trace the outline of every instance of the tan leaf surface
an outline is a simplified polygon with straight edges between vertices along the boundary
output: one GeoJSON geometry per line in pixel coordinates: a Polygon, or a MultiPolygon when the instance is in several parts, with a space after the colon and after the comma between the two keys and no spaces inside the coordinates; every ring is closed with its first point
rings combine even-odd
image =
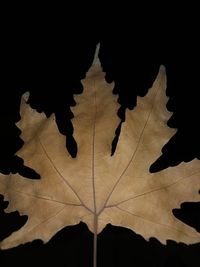
{"type": "Polygon", "coordinates": [[[138,106],[132,111],[126,111],[126,121],[123,125],[115,155],[111,157],[111,145],[119,119],[116,114],[119,107],[117,103],[117,97],[112,94],[112,85],[106,83],[99,64],[94,64],[83,81],[84,89],[83,95],[76,96],[77,105],[73,109],[74,117],[73,121],[74,129],[74,136],[78,145],[78,153],[76,158],[71,158],[65,147],[65,137],[59,133],[53,116],[47,119],[44,114],[40,114],[30,108],[22,98],[21,107],[21,120],[18,124],[22,131],[22,138],[26,143],[17,154],[25,160],[25,164],[38,172],[41,176],[41,180],[30,180],[17,175],[0,175],[0,193],[7,197],[10,203],[7,211],[19,210],[21,214],[26,214],[29,218],[26,225],[6,239],[1,244],[1,248],[7,248],[36,239],[41,239],[46,242],[58,231],[68,225],[73,225],[83,221],[96,236],[108,223],[129,228],[146,238],[154,237],[164,243],[169,239],[189,243],[195,243],[200,241],[200,234],[190,227],[176,219],[172,213],[172,208],[178,208],[183,201],[195,201],[199,200],[198,188],[200,187],[200,164],[198,160],[181,164],[176,167],[166,169],[157,173],[149,173],[149,166],[161,155],[161,149],[175,132],[166,126],[166,122],[171,114],[166,109],[167,98],[165,94],[166,80],[164,68],[161,67],[157,78],[152,88],[144,98],[138,98],[138,106]]]}

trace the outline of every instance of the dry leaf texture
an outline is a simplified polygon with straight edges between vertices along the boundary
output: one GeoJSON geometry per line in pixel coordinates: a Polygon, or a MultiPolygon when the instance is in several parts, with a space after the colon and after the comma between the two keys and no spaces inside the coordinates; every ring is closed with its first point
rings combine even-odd
{"type": "Polygon", "coordinates": [[[167,98],[165,94],[166,80],[164,68],[161,67],[157,78],[148,94],[142,98],[138,97],[138,104],[134,110],[126,112],[126,121],[123,126],[115,154],[111,157],[111,145],[119,120],[117,113],[118,108],[117,97],[112,94],[113,85],[105,82],[103,74],[99,64],[94,64],[83,81],[84,91],[82,95],[76,96],[77,105],[73,109],[74,117],[73,121],[74,135],[78,145],[78,153],[76,158],[71,158],[65,147],[65,137],[59,133],[53,115],[47,119],[44,114],[39,114],[28,106],[23,96],[21,106],[21,120],[18,125],[22,131],[22,139],[26,142],[17,154],[24,159],[26,165],[37,171],[41,176],[41,180],[29,180],[17,174],[0,175],[0,191],[10,203],[7,211],[19,210],[21,214],[28,214],[28,220],[25,226],[2,242],[1,248],[7,248],[39,238],[46,242],[58,231],[68,225],[78,224],[81,220],[86,223],[95,236],[109,223],[129,228],[147,238],[154,237],[164,243],[169,239],[189,243],[200,242],[200,236],[194,229],[176,219],[172,213],[172,208],[178,208],[182,201],[199,201],[198,189],[200,185],[200,164],[198,159],[188,163],[184,163],[172,168],[168,168],[157,173],[149,173],[149,166],[161,155],[161,149],[175,132],[165,125],[171,114],[166,110],[167,98]]]}

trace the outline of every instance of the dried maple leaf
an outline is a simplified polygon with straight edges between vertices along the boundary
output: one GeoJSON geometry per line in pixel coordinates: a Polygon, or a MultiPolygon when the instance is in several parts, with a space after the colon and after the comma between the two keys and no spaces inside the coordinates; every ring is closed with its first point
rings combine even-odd
{"type": "Polygon", "coordinates": [[[9,210],[19,210],[21,214],[27,214],[29,219],[25,226],[2,242],[1,247],[7,248],[39,238],[46,242],[59,230],[65,226],[85,222],[94,234],[94,254],[96,254],[96,241],[97,235],[108,223],[132,229],[146,238],[155,237],[164,243],[168,239],[189,243],[194,243],[200,241],[200,235],[192,228],[176,219],[172,213],[172,209],[179,207],[182,201],[198,201],[199,195],[196,188],[200,185],[200,165],[198,160],[186,163],[154,173],[149,172],[150,165],[159,157],[162,148],[175,131],[165,126],[170,114],[165,107],[167,99],[165,92],[165,73],[162,66],[152,88],[144,98],[138,98],[137,107],[132,111],[126,111],[126,121],[123,125],[115,154],[111,157],[111,146],[115,130],[119,123],[117,97],[112,94],[112,86],[106,83],[99,64],[94,64],[83,81],[84,93],[76,98],[77,105],[73,109],[74,117],[73,121],[74,129],[74,136],[78,145],[78,153],[76,158],[71,158],[65,147],[65,137],[59,133],[53,114],[48,120],[44,114],[40,114],[30,108],[22,98],[21,107],[21,120],[18,125],[22,131],[22,138],[26,143],[17,154],[25,160],[25,164],[38,172],[41,176],[41,180],[29,180],[18,175],[0,175],[0,192],[10,201],[9,210]]]}

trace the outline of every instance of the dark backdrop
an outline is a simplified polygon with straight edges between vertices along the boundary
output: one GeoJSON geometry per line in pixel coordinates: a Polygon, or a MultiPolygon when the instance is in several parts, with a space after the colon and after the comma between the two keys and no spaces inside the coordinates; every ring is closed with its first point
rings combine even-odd
{"type": "MultiPolygon", "coordinates": [[[[72,137],[72,130],[70,105],[76,105],[72,94],[83,92],[81,82],[92,62],[96,44],[100,42],[100,58],[107,82],[115,81],[114,93],[118,94],[118,100],[121,105],[119,115],[123,121],[126,108],[134,109],[138,95],[145,95],[155,79],[160,65],[165,65],[167,74],[167,93],[169,97],[167,108],[174,113],[167,123],[171,127],[178,128],[177,133],[163,149],[163,155],[157,163],[152,167],[153,172],[170,166],[174,166],[183,161],[189,161],[195,158],[200,159],[200,133],[199,128],[200,102],[198,97],[199,83],[199,73],[198,15],[192,5],[184,7],[182,3],[178,8],[162,2],[157,6],[143,4],[139,7],[135,5],[128,10],[121,8],[120,12],[113,7],[109,8],[100,4],[87,10],[81,8],[72,10],[68,7],[40,6],[31,6],[20,5],[3,8],[2,25],[0,110],[0,171],[5,174],[17,172],[25,173],[30,179],[35,178],[34,174],[24,169],[22,160],[14,155],[24,142],[19,138],[20,132],[15,123],[20,119],[19,108],[21,95],[26,91],[30,91],[30,105],[40,112],[44,111],[48,117],[54,111],[60,132],[66,135],[69,141],[67,146],[73,157],[76,153],[72,137]]],[[[108,225],[98,237],[98,267],[125,266],[175,266],[198,267],[200,260],[200,244],[188,246],[169,240],[165,246],[152,237],[148,242],[135,233],[127,229],[108,225]]],[[[56,264],[60,266],[92,266],[92,253],[93,237],[84,224],[67,227],[60,231],[46,244],[39,240],[5,251],[0,251],[0,266],[10,266],[12,260],[18,266],[31,266],[45,264],[56,264]]],[[[22,226],[27,220],[27,216],[21,216],[16,212],[7,214],[3,211],[9,203],[5,202],[2,195],[0,201],[0,236],[1,240],[22,226]]],[[[180,208],[173,211],[175,216],[179,219],[200,231],[200,202],[196,203],[183,203],[180,208]]]]}

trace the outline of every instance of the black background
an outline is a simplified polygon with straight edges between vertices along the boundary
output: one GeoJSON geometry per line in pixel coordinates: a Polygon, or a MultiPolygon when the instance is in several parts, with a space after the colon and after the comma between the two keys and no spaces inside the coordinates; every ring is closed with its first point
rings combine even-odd
{"type": "MultiPolygon", "coordinates": [[[[35,173],[23,166],[23,161],[14,155],[24,142],[19,138],[20,132],[15,123],[20,119],[19,108],[21,95],[26,91],[30,91],[30,105],[40,112],[44,111],[48,117],[54,111],[60,132],[67,136],[66,143],[68,149],[73,157],[76,153],[75,143],[72,136],[73,130],[71,119],[70,105],[75,105],[73,94],[82,93],[81,81],[91,64],[94,54],[96,44],[100,42],[100,58],[107,82],[115,81],[114,93],[118,94],[118,101],[122,105],[118,113],[123,122],[126,108],[134,109],[138,95],[144,96],[153,83],[161,63],[166,67],[167,77],[167,93],[169,97],[167,108],[174,113],[168,122],[168,126],[179,129],[176,134],[163,149],[163,156],[151,167],[151,171],[158,171],[169,166],[174,166],[183,161],[189,161],[195,158],[200,159],[200,133],[198,128],[200,111],[198,94],[199,88],[198,74],[199,70],[198,15],[195,11],[195,7],[181,4],[177,7],[161,2],[161,5],[149,5],[142,3],[140,7],[135,5],[129,8],[120,7],[120,12],[114,7],[109,8],[101,3],[88,9],[86,6],[77,8],[52,6],[29,6],[21,5],[4,7],[2,19],[0,114],[1,127],[0,136],[0,171],[4,174],[19,172],[30,179],[39,178],[35,173]]],[[[132,231],[122,228],[108,225],[98,237],[98,267],[115,266],[178,266],[194,267],[199,266],[200,258],[200,244],[185,246],[169,240],[165,246],[152,237],[148,242],[132,231]]],[[[18,266],[34,266],[42,263],[62,266],[92,266],[92,255],[93,237],[84,223],[78,225],[67,227],[60,231],[46,244],[39,240],[5,251],[0,251],[0,266],[10,266],[13,261],[18,266]]],[[[3,211],[9,203],[3,201],[3,195],[0,200],[0,236],[1,240],[22,226],[27,220],[27,216],[21,216],[16,212],[7,214],[3,211]]],[[[183,203],[180,208],[173,211],[174,215],[200,232],[200,203],[183,203]]]]}

